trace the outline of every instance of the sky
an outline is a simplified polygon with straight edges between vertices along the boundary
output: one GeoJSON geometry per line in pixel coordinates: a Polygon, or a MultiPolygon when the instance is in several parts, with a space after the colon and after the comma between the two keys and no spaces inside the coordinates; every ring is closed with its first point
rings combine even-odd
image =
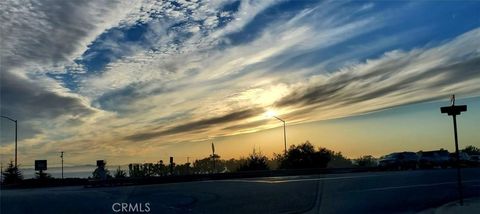
{"type": "MultiPolygon", "coordinates": [[[[113,164],[125,164],[135,162],[153,162],[173,156],[180,162],[205,157],[210,154],[210,143],[215,141],[217,153],[223,158],[236,158],[245,156],[255,148],[269,156],[283,152],[283,123],[265,114],[270,111],[287,122],[287,140],[289,145],[309,141],[315,145],[338,151],[351,158],[369,154],[377,157],[395,151],[414,151],[444,148],[453,151],[451,118],[440,114],[439,107],[450,105],[449,96],[454,93],[459,104],[467,104],[469,109],[459,119],[461,145],[480,145],[480,13],[480,1],[354,1],[261,0],[123,1],[106,0],[76,1],[49,0],[41,1],[7,1],[0,1],[0,70],[1,114],[18,120],[18,152],[20,165],[29,166],[37,159],[45,159],[54,164],[59,162],[59,151],[65,151],[66,164],[94,164],[95,160],[104,159],[113,164]]],[[[1,119],[0,160],[3,164],[14,158],[14,123],[1,119]]]]}

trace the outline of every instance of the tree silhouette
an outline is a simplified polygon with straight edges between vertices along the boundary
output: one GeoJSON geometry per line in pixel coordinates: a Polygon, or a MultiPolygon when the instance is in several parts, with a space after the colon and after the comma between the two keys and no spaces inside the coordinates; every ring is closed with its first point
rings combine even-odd
{"type": "Polygon", "coordinates": [[[3,183],[6,184],[11,184],[19,182],[22,180],[23,180],[23,176],[21,172],[18,168],[19,167],[14,166],[13,161],[10,161],[10,162],[7,167],[3,173],[3,183]]]}
{"type": "Polygon", "coordinates": [[[238,171],[241,165],[247,161],[246,158],[242,158],[238,160],[233,158],[232,158],[228,160],[221,160],[220,163],[223,163],[224,167],[225,168],[227,172],[233,172],[238,171]]]}
{"type": "Polygon", "coordinates": [[[41,170],[35,173],[35,175],[36,179],[43,180],[50,179],[53,177],[48,173],[47,173],[42,170],[41,170]]]}
{"type": "Polygon", "coordinates": [[[179,164],[175,165],[174,172],[175,175],[186,175],[190,173],[191,169],[190,163],[186,163],[184,164],[179,164]]]}
{"type": "MultiPolygon", "coordinates": [[[[142,177],[161,176],[165,176],[169,175],[170,171],[170,163],[169,165],[165,165],[162,159],[159,162],[155,163],[146,163],[140,164],[136,163],[132,163],[128,165],[128,173],[130,177],[142,177]]],[[[189,172],[189,169],[185,168],[187,167],[183,165],[176,166],[174,162],[173,165],[174,169],[174,173],[187,174],[183,171],[185,171],[189,172]],[[178,167],[182,168],[177,170],[177,166],[178,167]]]]}
{"type": "Polygon", "coordinates": [[[109,171],[106,167],[106,162],[103,162],[105,163],[101,166],[98,166],[94,171],[92,174],[92,175],[94,179],[107,180],[105,179],[110,178],[113,176],[111,176],[109,171]]]}
{"type": "Polygon", "coordinates": [[[143,177],[143,173],[140,170],[139,164],[132,164],[132,163],[128,165],[129,171],[129,176],[132,177],[143,177]]]}
{"type": "Polygon", "coordinates": [[[337,168],[352,167],[353,165],[352,161],[348,158],[347,158],[340,152],[333,152],[332,155],[331,159],[327,166],[329,168],[337,168]]]}
{"type": "Polygon", "coordinates": [[[353,160],[355,161],[353,161],[356,166],[363,167],[373,167],[377,166],[377,164],[376,160],[373,156],[369,155],[366,155],[359,158],[353,160]]]}
{"type": "Polygon", "coordinates": [[[256,152],[254,148],[253,153],[252,153],[248,156],[246,160],[238,169],[238,171],[244,171],[263,170],[268,170],[269,168],[267,162],[268,162],[268,158],[260,152],[256,152]]]}
{"type": "Polygon", "coordinates": [[[469,155],[480,155],[480,148],[478,148],[472,145],[466,147],[461,151],[467,153],[469,155]]]}
{"type": "MultiPolygon", "coordinates": [[[[211,157],[207,157],[202,159],[196,160],[193,164],[193,169],[196,174],[204,174],[213,172],[213,166],[211,157]]],[[[216,167],[218,167],[220,161],[218,160],[217,159],[216,167]]]]}
{"type": "Polygon", "coordinates": [[[289,169],[312,168],[325,168],[331,159],[333,152],[325,148],[319,148],[317,151],[315,148],[308,140],[304,143],[296,146],[292,144],[288,150],[286,155],[277,155],[277,159],[281,160],[279,168],[289,169]]]}
{"type": "Polygon", "coordinates": [[[169,171],[167,166],[163,163],[163,160],[161,160],[154,165],[154,171],[155,175],[161,176],[165,176],[167,175],[169,171]]]}
{"type": "Polygon", "coordinates": [[[127,176],[127,174],[125,170],[121,169],[121,168],[119,165],[118,167],[114,173],[114,177],[117,178],[126,178],[127,176]]]}

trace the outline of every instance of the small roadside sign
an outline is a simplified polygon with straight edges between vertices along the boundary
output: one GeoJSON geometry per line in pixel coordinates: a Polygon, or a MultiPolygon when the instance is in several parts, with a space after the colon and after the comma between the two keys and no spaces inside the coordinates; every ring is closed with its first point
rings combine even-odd
{"type": "Polygon", "coordinates": [[[105,161],[103,160],[97,160],[96,165],[97,163],[97,167],[104,167],[105,165],[105,161]]]}
{"type": "Polygon", "coordinates": [[[47,170],[47,160],[35,160],[35,169],[36,171],[40,171],[47,170]]]}

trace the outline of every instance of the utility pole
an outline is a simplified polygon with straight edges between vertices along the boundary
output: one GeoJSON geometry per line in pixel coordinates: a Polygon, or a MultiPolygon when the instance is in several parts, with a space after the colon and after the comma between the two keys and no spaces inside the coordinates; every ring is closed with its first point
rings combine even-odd
{"type": "Polygon", "coordinates": [[[467,106],[465,105],[460,105],[456,106],[455,103],[455,95],[452,95],[451,100],[451,106],[441,107],[441,113],[445,113],[452,117],[453,119],[454,132],[455,148],[456,165],[457,169],[457,184],[459,195],[460,203],[463,207],[463,193],[461,177],[460,160],[459,161],[460,158],[458,146],[458,142],[457,127],[456,116],[461,114],[461,112],[466,112],[467,110],[467,106]]]}
{"type": "Polygon", "coordinates": [[[64,178],[64,165],[63,167],[64,159],[64,153],[65,152],[61,151],[61,156],[60,154],[61,160],[61,174],[63,180],[64,178]]]}

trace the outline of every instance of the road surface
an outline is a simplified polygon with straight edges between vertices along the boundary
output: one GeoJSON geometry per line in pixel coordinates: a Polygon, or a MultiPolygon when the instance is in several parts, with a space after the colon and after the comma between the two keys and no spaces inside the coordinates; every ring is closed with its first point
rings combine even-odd
{"type": "MultiPolygon", "coordinates": [[[[137,186],[91,188],[75,187],[66,187],[31,189],[1,190],[1,214],[17,213],[91,213],[121,213],[122,203],[128,205],[125,210],[155,213],[413,213],[441,205],[456,199],[458,195],[456,183],[456,171],[454,169],[434,170],[339,174],[306,176],[275,177],[179,183],[137,186]]],[[[462,170],[464,181],[464,192],[467,197],[480,197],[480,168],[471,168],[462,170]]]]}

